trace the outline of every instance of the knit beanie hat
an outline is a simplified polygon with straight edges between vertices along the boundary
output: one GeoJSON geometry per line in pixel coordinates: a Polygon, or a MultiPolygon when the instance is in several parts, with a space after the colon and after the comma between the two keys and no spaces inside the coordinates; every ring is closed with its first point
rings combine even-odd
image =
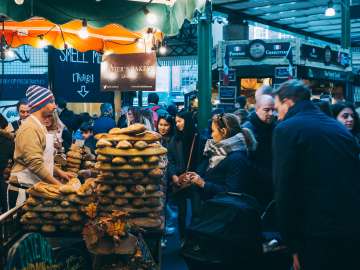
{"type": "Polygon", "coordinates": [[[54,102],[54,97],[52,91],[48,89],[41,86],[36,85],[32,85],[27,89],[26,94],[26,98],[28,99],[30,108],[31,108],[31,113],[33,113],[39,110],[44,107],[48,104],[54,102]]]}

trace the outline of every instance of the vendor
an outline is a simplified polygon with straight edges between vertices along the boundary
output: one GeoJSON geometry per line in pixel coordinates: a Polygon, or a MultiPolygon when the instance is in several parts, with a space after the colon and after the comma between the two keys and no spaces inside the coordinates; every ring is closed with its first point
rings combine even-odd
{"type": "MultiPolygon", "coordinates": [[[[60,185],[62,183],[52,175],[55,173],[61,179],[69,180],[73,174],[65,172],[54,166],[54,136],[48,133],[45,125],[46,118],[53,114],[56,108],[53,94],[50,90],[34,84],[27,89],[26,94],[31,110],[30,115],[18,130],[15,142],[14,165],[11,174],[11,178],[16,178],[19,183],[24,185],[31,186],[40,181],[52,184],[60,185]]],[[[26,198],[24,190],[20,189],[17,200],[16,205],[19,205],[24,202],[26,198]]]]}

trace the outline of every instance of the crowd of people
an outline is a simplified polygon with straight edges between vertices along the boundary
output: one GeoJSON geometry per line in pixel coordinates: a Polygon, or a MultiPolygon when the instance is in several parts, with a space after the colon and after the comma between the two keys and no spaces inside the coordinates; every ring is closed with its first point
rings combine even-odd
{"type": "MultiPolygon", "coordinates": [[[[203,203],[208,199],[225,192],[246,193],[256,198],[264,210],[271,201],[275,200],[279,227],[285,242],[294,255],[294,270],[303,266],[307,269],[347,269],[344,264],[356,262],[356,247],[360,245],[360,178],[359,174],[360,130],[359,116],[353,104],[348,102],[338,102],[334,104],[329,96],[318,99],[312,98],[310,89],[301,81],[289,80],[275,90],[265,86],[256,92],[256,105],[249,111],[245,97],[239,97],[236,110],[232,113],[218,113],[215,109],[207,130],[199,130],[195,113],[176,109],[173,105],[166,108],[160,105],[158,96],[155,92],[148,96],[148,106],[144,108],[134,107],[125,108],[118,121],[114,121],[114,112],[111,104],[102,104],[100,117],[94,118],[86,113],[78,115],[68,109],[64,100],[56,100],[50,90],[37,86],[30,87],[26,93],[26,98],[18,103],[19,120],[9,124],[0,114],[0,142],[1,208],[5,211],[11,198],[6,198],[7,190],[5,182],[9,174],[20,182],[30,185],[41,179],[45,182],[59,184],[72,175],[53,166],[54,148],[56,152],[66,151],[74,140],[84,140],[84,144],[94,152],[96,143],[94,134],[107,132],[114,127],[124,127],[136,123],[142,123],[150,130],[158,131],[162,136],[161,144],[168,149],[167,180],[167,232],[173,232],[174,219],[176,215],[181,240],[186,236],[187,218],[190,212],[194,219],[202,209],[203,203]],[[11,172],[6,174],[9,160],[13,160],[11,172]],[[177,215],[173,214],[175,204],[178,210],[177,215]]],[[[16,199],[18,204],[24,200],[24,194],[16,199]]]]}

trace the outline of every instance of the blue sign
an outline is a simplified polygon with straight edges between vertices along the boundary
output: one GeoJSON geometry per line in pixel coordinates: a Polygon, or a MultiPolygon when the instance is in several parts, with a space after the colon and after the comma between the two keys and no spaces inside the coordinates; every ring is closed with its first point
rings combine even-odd
{"type": "Polygon", "coordinates": [[[32,85],[39,85],[44,87],[48,87],[48,73],[44,74],[7,74],[1,75],[0,82],[0,100],[18,100],[25,97],[25,93],[28,87],[32,85]]]}
{"type": "Polygon", "coordinates": [[[220,87],[219,96],[220,100],[227,99],[235,100],[237,87],[235,86],[222,86],[220,87]]]}
{"type": "Polygon", "coordinates": [[[100,74],[101,54],[95,51],[81,52],[71,48],[62,51],[51,48],[49,51],[49,70],[51,70],[52,88],[56,96],[64,98],[68,102],[108,102],[113,103],[113,92],[100,92],[100,74]]]}

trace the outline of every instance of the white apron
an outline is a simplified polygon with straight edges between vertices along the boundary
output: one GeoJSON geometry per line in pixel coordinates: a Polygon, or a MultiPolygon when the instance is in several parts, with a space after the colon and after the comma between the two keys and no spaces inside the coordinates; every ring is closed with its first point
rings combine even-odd
{"type": "MultiPolygon", "coordinates": [[[[44,165],[47,170],[53,175],[54,165],[54,134],[49,134],[46,129],[37,118],[31,115],[31,116],[36,123],[40,125],[44,132],[46,137],[46,147],[43,154],[44,165]]],[[[22,171],[16,173],[12,173],[11,176],[16,176],[20,184],[24,184],[28,186],[32,186],[42,180],[27,168],[22,171]]],[[[19,189],[19,191],[17,199],[16,206],[20,205],[25,202],[26,198],[26,194],[24,189],[19,189]]]]}

